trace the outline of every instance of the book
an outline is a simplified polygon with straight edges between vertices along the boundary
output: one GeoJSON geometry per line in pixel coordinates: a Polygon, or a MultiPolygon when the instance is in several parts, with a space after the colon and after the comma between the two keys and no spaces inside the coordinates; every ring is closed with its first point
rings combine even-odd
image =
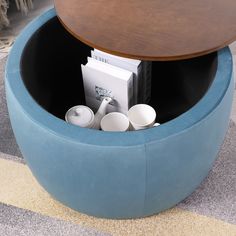
{"type": "Polygon", "coordinates": [[[105,96],[111,97],[114,100],[107,106],[107,112],[113,112],[117,111],[126,114],[133,103],[132,101],[133,95],[133,73],[129,71],[97,60],[89,57],[86,65],[81,65],[84,87],[86,105],[95,111],[99,108],[102,100],[105,96]]]}
{"type": "Polygon", "coordinates": [[[138,103],[144,103],[148,104],[150,102],[151,96],[151,91],[152,69],[152,62],[150,61],[144,61],[117,56],[101,51],[97,49],[95,49],[91,51],[91,57],[92,57],[97,60],[128,70],[134,73],[134,80],[133,82],[134,86],[133,105],[134,105],[138,103]]]}
{"type": "Polygon", "coordinates": [[[129,71],[133,73],[133,102],[132,106],[140,102],[139,98],[138,97],[142,91],[139,89],[141,89],[142,79],[143,74],[142,71],[142,64],[140,60],[131,59],[117,56],[101,51],[97,49],[95,49],[91,51],[91,57],[99,61],[101,61],[109,64],[129,71]]]}

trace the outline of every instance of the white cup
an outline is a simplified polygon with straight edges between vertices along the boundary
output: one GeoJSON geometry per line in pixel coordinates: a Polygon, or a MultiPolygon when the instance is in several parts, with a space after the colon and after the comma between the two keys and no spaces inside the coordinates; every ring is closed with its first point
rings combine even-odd
{"type": "Polygon", "coordinates": [[[111,112],[104,116],[101,121],[101,129],[104,131],[117,131],[115,132],[122,131],[128,131],[129,129],[129,125],[130,125],[128,117],[121,113],[117,112],[111,112]]]}
{"type": "Polygon", "coordinates": [[[150,106],[146,104],[137,104],[130,108],[128,112],[128,118],[131,124],[132,131],[133,130],[139,130],[148,128],[159,125],[159,123],[155,123],[156,117],[156,113],[154,109],[150,106]]]}

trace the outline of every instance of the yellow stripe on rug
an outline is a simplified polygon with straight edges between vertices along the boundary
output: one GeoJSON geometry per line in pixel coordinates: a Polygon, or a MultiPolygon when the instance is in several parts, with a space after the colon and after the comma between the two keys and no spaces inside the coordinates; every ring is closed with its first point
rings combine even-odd
{"type": "Polygon", "coordinates": [[[68,221],[96,229],[102,232],[112,233],[112,235],[127,235],[131,236],[144,235],[179,236],[177,235],[186,236],[184,235],[198,236],[202,235],[206,236],[210,235],[219,236],[224,235],[231,236],[236,236],[236,226],[216,219],[196,214],[191,212],[176,208],[164,212],[153,216],[141,219],[129,220],[111,220],[92,217],[79,213],[64,206],[51,198],[49,194],[39,185],[26,165],[11,161],[2,159],[0,159],[0,202],[36,212],[45,215],[68,221]]]}

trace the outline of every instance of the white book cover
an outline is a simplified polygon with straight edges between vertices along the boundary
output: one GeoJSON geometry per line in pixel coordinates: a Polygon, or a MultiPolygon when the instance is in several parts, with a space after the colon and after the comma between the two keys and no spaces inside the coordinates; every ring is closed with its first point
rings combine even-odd
{"type": "Polygon", "coordinates": [[[113,98],[113,102],[108,105],[107,111],[112,112],[117,111],[126,114],[132,103],[133,91],[133,73],[129,71],[101,62],[91,58],[88,58],[88,63],[85,65],[81,65],[85,93],[86,105],[93,109],[95,111],[98,109],[104,96],[107,96],[113,98]]]}
{"type": "Polygon", "coordinates": [[[142,82],[142,80],[141,82],[143,74],[142,71],[142,64],[140,60],[125,58],[106,53],[97,49],[94,49],[94,51],[91,51],[91,57],[99,61],[110,64],[111,65],[116,66],[123,69],[133,72],[134,74],[133,87],[134,85],[133,92],[133,105],[137,104],[139,102],[138,99],[138,95],[143,92],[141,91],[140,90],[142,82]]]}
{"type": "Polygon", "coordinates": [[[109,59],[111,58],[112,59],[114,58],[118,60],[123,61],[132,65],[136,66],[136,67],[140,66],[140,65],[142,61],[140,60],[128,58],[118,56],[107,53],[97,49],[94,49],[94,51],[95,55],[99,55],[105,58],[107,60],[103,62],[109,63],[109,59]]]}

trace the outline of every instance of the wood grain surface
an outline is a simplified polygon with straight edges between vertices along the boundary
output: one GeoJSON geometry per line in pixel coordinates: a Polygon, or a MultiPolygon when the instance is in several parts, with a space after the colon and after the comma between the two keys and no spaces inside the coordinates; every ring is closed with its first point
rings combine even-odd
{"type": "Polygon", "coordinates": [[[95,0],[54,0],[55,6],[59,19],[67,30],[77,38],[92,47],[120,56],[145,60],[158,60],[162,61],[175,60],[190,58],[210,53],[226,46],[236,39],[236,0],[95,0]]]}

